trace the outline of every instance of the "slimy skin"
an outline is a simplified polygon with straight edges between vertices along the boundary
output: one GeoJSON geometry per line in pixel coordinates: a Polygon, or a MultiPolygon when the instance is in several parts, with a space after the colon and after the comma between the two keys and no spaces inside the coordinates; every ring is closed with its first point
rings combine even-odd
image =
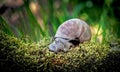
{"type": "Polygon", "coordinates": [[[88,24],[82,20],[75,18],[73,19],[71,19],[66,21],[59,26],[57,32],[56,31],[54,42],[49,45],[49,50],[57,53],[57,52],[61,51],[65,52],[69,50],[71,47],[75,47],[75,46],[80,44],[78,43],[82,43],[86,41],[90,41],[92,35],[91,34],[90,28],[88,24]]]}

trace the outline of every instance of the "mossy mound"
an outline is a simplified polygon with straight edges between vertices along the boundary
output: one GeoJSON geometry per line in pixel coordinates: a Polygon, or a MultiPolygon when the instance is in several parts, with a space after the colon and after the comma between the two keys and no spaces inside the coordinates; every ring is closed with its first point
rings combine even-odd
{"type": "Polygon", "coordinates": [[[54,53],[49,51],[48,47],[49,43],[50,43],[48,39],[43,39],[38,43],[26,43],[22,40],[16,38],[12,36],[10,36],[1,31],[0,32],[0,70],[10,72],[16,71],[23,72],[37,72],[41,71],[50,72],[60,71],[65,72],[80,72],[99,71],[103,72],[104,71],[113,72],[118,72],[120,69],[119,70],[120,64],[120,51],[115,50],[111,50],[111,46],[110,48],[109,44],[105,43],[104,44],[100,43],[88,42],[89,43],[80,44],[78,47],[70,49],[67,53],[61,53],[63,52],[56,54],[54,53]]]}

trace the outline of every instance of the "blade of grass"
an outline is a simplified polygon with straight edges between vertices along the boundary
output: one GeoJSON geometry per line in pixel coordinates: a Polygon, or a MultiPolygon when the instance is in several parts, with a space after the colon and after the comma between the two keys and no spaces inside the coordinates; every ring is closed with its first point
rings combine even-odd
{"type": "Polygon", "coordinates": [[[4,31],[6,33],[10,35],[14,35],[14,34],[11,29],[9,25],[4,18],[0,16],[0,29],[4,31]]]}
{"type": "Polygon", "coordinates": [[[107,10],[103,10],[103,12],[100,19],[101,29],[102,27],[103,33],[102,31],[103,40],[105,40],[106,34],[106,28],[107,30],[106,26],[107,22],[106,23],[107,19],[107,10]]]}
{"type": "Polygon", "coordinates": [[[29,3],[28,2],[25,2],[25,8],[28,16],[28,18],[30,22],[29,23],[30,23],[30,26],[33,31],[31,33],[32,33],[32,38],[36,40],[39,39],[40,37],[44,37],[45,35],[44,31],[42,30],[42,28],[40,27],[40,25],[34,15],[31,11],[29,7],[29,3]],[[36,36],[35,32],[39,33],[39,34],[37,34],[38,36],[36,36]],[[39,30],[40,30],[40,33],[39,33],[39,30]],[[39,37],[39,38],[36,37],[39,37]],[[40,34],[40,35],[39,35],[40,34]]]}
{"type": "Polygon", "coordinates": [[[81,11],[85,6],[85,4],[83,3],[79,3],[81,4],[76,5],[73,10],[73,16],[76,17],[78,16],[81,11]]]}

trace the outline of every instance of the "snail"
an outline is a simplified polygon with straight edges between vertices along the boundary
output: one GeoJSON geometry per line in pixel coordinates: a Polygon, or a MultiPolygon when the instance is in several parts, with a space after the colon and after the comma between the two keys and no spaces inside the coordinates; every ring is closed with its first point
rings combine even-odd
{"type": "Polygon", "coordinates": [[[61,51],[66,52],[72,47],[74,48],[75,47],[81,43],[85,42],[86,41],[90,41],[91,40],[91,36],[92,36],[90,28],[88,24],[84,21],[80,19],[74,18],[72,19],[70,19],[61,24],[58,28],[56,34],[55,33],[53,44],[52,42],[49,46],[49,50],[54,52],[57,53],[61,51]]]}

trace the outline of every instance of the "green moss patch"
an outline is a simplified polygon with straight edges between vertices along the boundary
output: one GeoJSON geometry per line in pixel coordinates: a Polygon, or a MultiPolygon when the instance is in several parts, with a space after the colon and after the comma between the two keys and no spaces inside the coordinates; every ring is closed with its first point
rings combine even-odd
{"type": "Polygon", "coordinates": [[[77,47],[75,48],[71,48],[68,52],[64,53],[61,52],[57,54],[54,53],[49,51],[48,46],[50,43],[49,39],[45,39],[45,38],[39,41],[41,42],[37,43],[33,43],[35,42],[30,43],[26,43],[22,40],[15,38],[17,37],[11,36],[10,36],[1,31],[0,32],[0,69],[4,71],[16,71],[29,72],[27,71],[34,72],[38,71],[37,72],[41,71],[50,72],[58,71],[69,72],[74,72],[72,71],[78,72],[82,71],[80,72],[99,71],[112,71],[116,72],[119,71],[120,63],[120,51],[115,50],[111,50],[111,48],[109,44],[107,43],[102,44],[102,43],[87,42],[83,44],[81,44],[77,47]]]}

